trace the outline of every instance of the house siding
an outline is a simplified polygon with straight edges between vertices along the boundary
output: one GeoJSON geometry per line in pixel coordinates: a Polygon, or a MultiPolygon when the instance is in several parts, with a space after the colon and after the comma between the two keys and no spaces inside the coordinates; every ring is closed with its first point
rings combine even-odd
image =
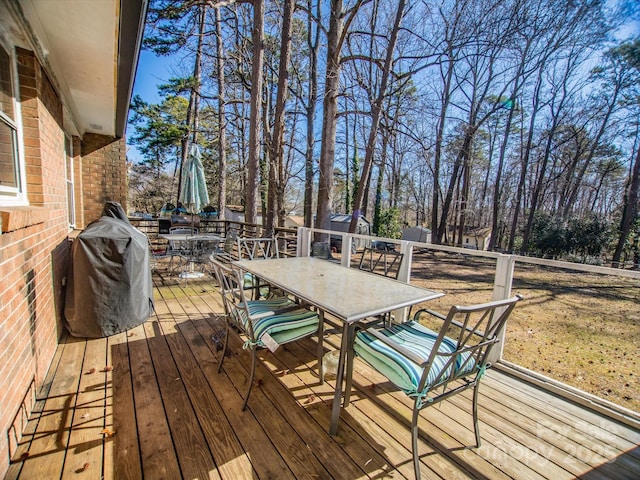
{"type": "MultiPolygon", "coordinates": [[[[31,413],[36,392],[43,384],[60,338],[64,334],[63,315],[66,277],[70,260],[71,245],[67,205],[66,167],[62,103],[47,75],[32,52],[17,47],[16,51],[22,120],[29,207],[0,207],[2,230],[0,237],[0,280],[2,287],[0,302],[0,478],[4,477],[9,464],[9,459],[22,435],[23,420],[31,413]]],[[[81,228],[100,216],[105,200],[115,200],[124,204],[126,197],[126,160],[124,139],[86,133],[83,138],[73,137],[77,226],[81,228]]]]}

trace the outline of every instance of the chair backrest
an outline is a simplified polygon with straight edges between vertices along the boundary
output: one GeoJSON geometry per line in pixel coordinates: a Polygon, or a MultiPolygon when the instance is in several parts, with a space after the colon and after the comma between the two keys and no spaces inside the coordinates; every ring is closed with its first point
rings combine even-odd
{"type": "MultiPolygon", "coordinates": [[[[471,373],[475,375],[481,374],[490,365],[487,361],[490,353],[499,340],[498,335],[505,325],[516,304],[522,297],[517,295],[508,299],[467,306],[452,306],[447,315],[436,339],[421,380],[418,391],[423,391],[428,381],[432,389],[437,386],[444,385],[453,380],[464,377],[471,373]]],[[[420,310],[413,319],[418,320],[419,315],[423,312],[434,313],[427,310],[420,310]]]]}
{"type": "Polygon", "coordinates": [[[249,316],[245,294],[242,286],[243,282],[240,271],[228,264],[212,259],[211,264],[213,268],[216,279],[220,287],[220,291],[223,301],[225,313],[232,322],[239,328],[250,336],[253,334],[249,316]]]}
{"type": "Polygon", "coordinates": [[[358,269],[367,271],[392,278],[397,279],[404,255],[398,252],[387,250],[376,249],[367,247],[364,250],[361,257],[358,269]]]}
{"type": "Polygon", "coordinates": [[[217,259],[222,261],[229,262],[233,260],[238,258],[233,251],[236,245],[237,233],[230,231],[225,238],[223,243],[222,250],[218,250],[214,251],[214,255],[217,259]]]}
{"type": "Polygon", "coordinates": [[[277,242],[275,238],[261,238],[237,237],[238,257],[240,259],[248,259],[253,260],[258,259],[279,258],[279,251],[277,242]]]}
{"type": "Polygon", "coordinates": [[[313,242],[312,247],[311,256],[314,257],[324,259],[326,260],[334,258],[332,256],[330,245],[330,242],[313,242]]]}
{"type": "Polygon", "coordinates": [[[236,243],[236,238],[237,240],[238,236],[236,232],[229,232],[229,233],[225,238],[224,246],[223,247],[223,251],[228,254],[231,254],[236,243]]]}

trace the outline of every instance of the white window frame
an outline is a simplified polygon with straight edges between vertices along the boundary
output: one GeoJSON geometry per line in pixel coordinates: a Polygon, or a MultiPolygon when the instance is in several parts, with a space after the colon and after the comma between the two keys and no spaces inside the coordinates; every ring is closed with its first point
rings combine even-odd
{"type": "Polygon", "coordinates": [[[0,206],[28,205],[27,191],[26,186],[26,170],[22,123],[21,105],[17,97],[19,90],[16,55],[14,46],[9,46],[7,41],[0,35],[0,46],[8,54],[10,62],[10,75],[12,83],[12,94],[15,119],[11,119],[0,111],[0,121],[6,124],[15,131],[15,135],[16,145],[14,145],[14,151],[17,157],[15,166],[18,177],[18,187],[9,187],[0,185],[0,206]]]}
{"type": "Polygon", "coordinates": [[[71,229],[75,228],[76,224],[75,209],[75,193],[74,170],[74,156],[73,137],[64,132],[64,143],[65,165],[66,190],[69,227],[71,229]]]}

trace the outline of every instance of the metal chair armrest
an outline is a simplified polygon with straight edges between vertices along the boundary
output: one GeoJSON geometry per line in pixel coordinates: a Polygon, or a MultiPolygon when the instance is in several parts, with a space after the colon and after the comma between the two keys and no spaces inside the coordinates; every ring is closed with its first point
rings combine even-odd
{"type": "Polygon", "coordinates": [[[438,318],[442,320],[446,320],[446,316],[438,312],[428,309],[420,309],[415,313],[413,318],[417,321],[419,317],[422,313],[425,313],[438,318]]]}

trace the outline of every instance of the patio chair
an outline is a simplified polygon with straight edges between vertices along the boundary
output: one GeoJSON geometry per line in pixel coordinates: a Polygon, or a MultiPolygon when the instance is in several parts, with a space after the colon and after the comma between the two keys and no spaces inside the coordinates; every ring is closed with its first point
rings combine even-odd
{"type": "Polygon", "coordinates": [[[152,241],[148,234],[147,236],[148,245],[150,257],[150,269],[152,273],[158,273],[162,277],[161,273],[158,268],[160,260],[171,257],[168,251],[168,245],[158,245],[157,242],[152,242],[152,241]]]}
{"type": "Polygon", "coordinates": [[[363,251],[359,265],[359,269],[368,271],[374,273],[392,278],[397,280],[404,255],[401,253],[390,250],[384,250],[367,247],[363,251]]]}
{"type": "MultiPolygon", "coordinates": [[[[276,239],[272,237],[257,238],[253,237],[237,237],[237,252],[239,260],[247,259],[251,260],[255,260],[273,258],[279,258],[279,251],[276,239]]],[[[272,295],[269,284],[260,283],[260,280],[250,273],[244,274],[244,286],[245,290],[253,290],[252,298],[255,299],[272,295]]]]}
{"type": "Polygon", "coordinates": [[[225,310],[226,324],[226,333],[218,368],[220,372],[228,345],[228,338],[232,327],[238,330],[246,336],[245,347],[252,349],[252,365],[247,389],[241,410],[245,410],[252,389],[256,366],[257,348],[267,348],[273,352],[278,346],[316,334],[318,338],[318,349],[317,354],[320,382],[322,384],[323,326],[318,313],[296,303],[286,296],[274,297],[264,300],[247,300],[244,288],[238,288],[243,282],[241,270],[213,259],[212,263],[222,296],[225,310]]]}
{"type": "Polygon", "coordinates": [[[216,260],[221,261],[229,264],[232,260],[237,260],[236,255],[234,255],[234,248],[236,245],[236,239],[238,238],[238,234],[235,232],[229,232],[226,236],[224,242],[223,247],[215,250],[210,257],[212,260],[216,260]]]}
{"type": "MultiPolygon", "coordinates": [[[[385,250],[367,247],[363,251],[360,260],[358,268],[365,271],[392,278],[397,280],[404,256],[404,254],[390,250],[385,250]]],[[[394,316],[392,311],[378,317],[376,321],[382,321],[386,326],[390,326],[394,316]]]]}
{"type": "Polygon", "coordinates": [[[237,237],[238,259],[248,259],[252,260],[256,259],[279,258],[279,251],[276,239],[272,237],[259,238],[245,237],[237,237]]]}
{"type": "MultiPolygon", "coordinates": [[[[485,372],[491,365],[488,360],[491,351],[499,341],[498,334],[503,328],[515,305],[522,297],[518,295],[509,299],[468,306],[452,306],[446,316],[424,308],[415,314],[413,320],[382,329],[368,328],[358,331],[353,340],[353,352],[414,400],[411,428],[413,460],[416,480],[420,478],[419,457],[417,448],[419,411],[473,387],[472,411],[477,448],[481,445],[477,411],[479,384],[485,372]],[[438,331],[433,331],[418,322],[424,314],[434,317],[434,322],[443,324],[438,331]]],[[[344,404],[348,405],[352,379],[353,359],[353,353],[347,361],[347,379],[344,404]]]]}
{"type": "MultiPolygon", "coordinates": [[[[192,242],[180,240],[168,240],[167,254],[170,258],[169,265],[169,270],[170,272],[174,270],[173,262],[176,257],[182,260],[186,264],[190,257],[192,259],[192,249],[193,247],[192,242]]],[[[194,227],[170,227],[169,234],[194,235],[198,233],[198,229],[194,227]]]]}

